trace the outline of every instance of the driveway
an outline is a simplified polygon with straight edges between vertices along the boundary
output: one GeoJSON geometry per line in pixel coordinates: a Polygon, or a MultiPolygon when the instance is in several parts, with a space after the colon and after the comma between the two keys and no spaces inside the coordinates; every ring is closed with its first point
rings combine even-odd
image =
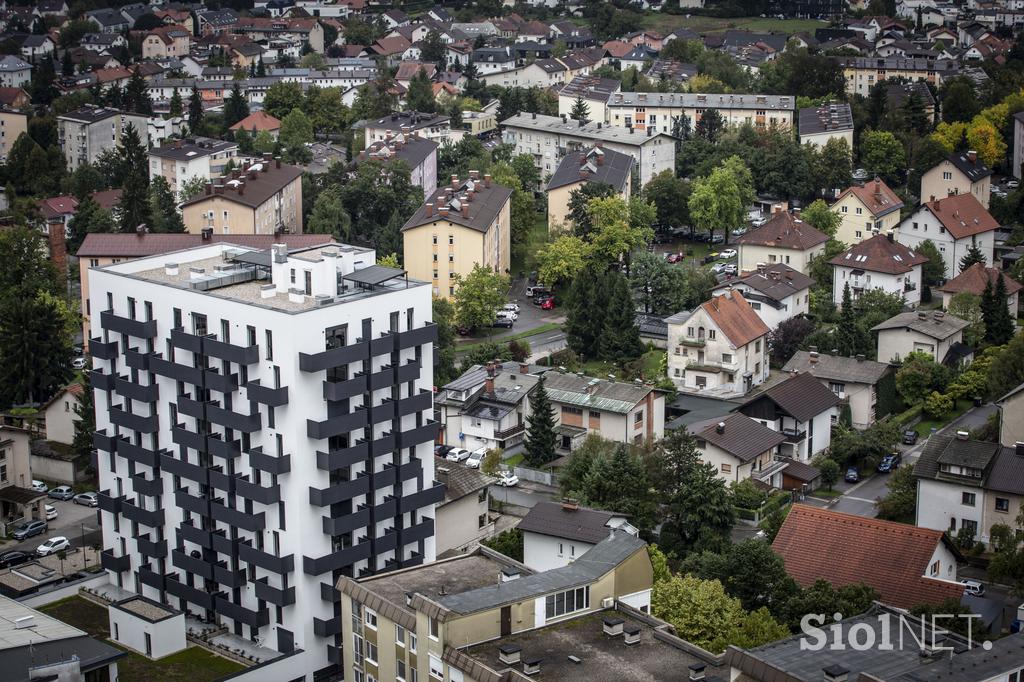
{"type": "Polygon", "coordinates": [[[497,486],[491,486],[491,499],[526,508],[531,508],[539,502],[546,501],[560,501],[559,489],[528,481],[521,481],[519,485],[510,488],[497,486]]]}
{"type": "MultiPolygon", "coordinates": [[[[513,281],[507,297],[508,301],[518,303],[520,307],[519,316],[511,329],[498,328],[492,329],[490,336],[485,332],[471,337],[457,337],[456,344],[456,352],[459,353],[460,346],[470,345],[490,340],[499,342],[503,339],[529,331],[545,324],[554,323],[561,324],[566,320],[560,309],[544,311],[539,306],[535,306],[525,293],[527,283],[525,279],[520,278],[513,281]]],[[[526,339],[534,348],[535,340],[550,335],[554,339],[560,335],[564,340],[564,334],[559,330],[552,330],[548,332],[544,332],[536,337],[530,337],[526,339]]],[[[555,347],[547,352],[559,349],[555,347]]]]}
{"type": "Polygon", "coordinates": [[[66,536],[74,547],[82,547],[83,533],[86,545],[101,544],[102,537],[96,513],[98,509],[75,504],[70,501],[64,501],[48,499],[46,503],[55,507],[58,511],[58,518],[48,522],[48,532],[38,535],[21,542],[11,541],[0,546],[0,553],[14,550],[25,551],[33,551],[47,539],[56,536],[66,536]]]}

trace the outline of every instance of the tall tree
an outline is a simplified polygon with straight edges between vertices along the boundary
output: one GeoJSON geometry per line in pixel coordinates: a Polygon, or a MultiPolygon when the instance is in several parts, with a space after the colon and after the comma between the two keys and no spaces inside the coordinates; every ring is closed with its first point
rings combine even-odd
{"type": "Polygon", "coordinates": [[[177,87],[173,90],[169,105],[169,116],[174,117],[180,117],[183,113],[183,101],[177,87]]]}
{"type": "Polygon", "coordinates": [[[408,110],[431,113],[435,111],[436,107],[436,102],[433,93],[432,84],[424,69],[418,69],[410,80],[406,95],[406,99],[408,110]]]}
{"type": "Polygon", "coordinates": [[[708,176],[695,180],[689,202],[690,215],[695,226],[712,234],[720,231],[727,243],[730,230],[743,223],[747,209],[755,197],[751,173],[744,163],[739,157],[734,156],[727,159],[721,166],[716,168],[708,176]]]}
{"type": "Polygon", "coordinates": [[[201,96],[198,88],[194,88],[189,98],[188,117],[188,123],[190,134],[197,135],[201,131],[204,118],[204,111],[201,96]]]}
{"type": "Polygon", "coordinates": [[[152,222],[149,198],[149,178],[147,153],[133,124],[128,124],[124,130],[118,152],[119,158],[125,173],[122,195],[119,202],[120,228],[121,232],[134,232],[139,225],[144,224],[148,225],[152,222]]]}
{"type": "Polygon", "coordinates": [[[604,317],[606,312],[609,292],[605,286],[605,276],[603,271],[599,271],[592,266],[580,271],[573,281],[567,297],[566,306],[566,322],[565,327],[568,347],[582,357],[597,357],[600,337],[604,327],[604,317]]]}
{"type": "Polygon", "coordinates": [[[527,428],[525,442],[525,459],[530,466],[539,467],[555,459],[556,455],[557,437],[555,430],[555,414],[546,391],[542,377],[530,398],[531,415],[527,417],[527,428]]]}
{"type": "Polygon", "coordinates": [[[694,129],[696,135],[712,143],[717,142],[724,129],[724,121],[720,113],[715,109],[706,109],[697,122],[694,129]]]}
{"type": "Polygon", "coordinates": [[[629,287],[624,277],[616,271],[610,273],[608,285],[609,289],[607,308],[600,340],[600,354],[603,359],[619,364],[641,355],[643,348],[635,318],[635,304],[629,287]]]}
{"type": "Polygon", "coordinates": [[[279,141],[284,149],[286,159],[290,162],[309,162],[312,153],[305,146],[313,141],[313,125],[301,108],[296,107],[282,119],[279,136],[279,141]]]}
{"type": "Polygon", "coordinates": [[[111,233],[115,231],[115,225],[110,212],[99,206],[90,195],[86,194],[80,201],[75,213],[69,222],[68,229],[69,234],[67,244],[69,252],[76,253],[87,233],[111,233]]]}
{"type": "Polygon", "coordinates": [[[316,198],[314,202],[314,208],[307,221],[305,231],[314,234],[331,234],[335,239],[345,241],[349,238],[351,227],[351,219],[345,209],[340,189],[336,186],[330,186],[322,191],[316,198]]]}
{"type": "Polygon", "coordinates": [[[572,222],[574,231],[577,236],[588,238],[593,227],[588,209],[591,200],[616,195],[613,187],[605,183],[595,182],[589,182],[584,184],[579,188],[570,192],[567,216],[572,222]]]}
{"type": "Polygon", "coordinates": [[[986,287],[990,292],[989,316],[985,320],[985,341],[993,345],[1001,345],[1006,343],[1015,335],[1016,327],[1007,303],[1007,290],[1004,276],[1001,272],[997,275],[996,284],[992,289],[990,281],[986,283],[986,287]]]}
{"type": "Polygon", "coordinates": [[[437,385],[443,385],[457,377],[455,366],[455,310],[450,300],[441,298],[434,298],[432,304],[433,320],[437,326],[438,332],[438,340],[435,347],[436,361],[434,368],[434,380],[437,385]]]}
{"type": "Polygon", "coordinates": [[[570,114],[570,116],[573,120],[582,121],[589,121],[590,111],[589,106],[583,98],[582,95],[578,95],[574,101],[570,114]]]}
{"type": "Polygon", "coordinates": [[[232,86],[230,94],[226,100],[224,105],[223,116],[223,125],[225,129],[229,128],[245,118],[249,115],[249,107],[237,81],[235,81],[232,86]]]}
{"type": "Polygon", "coordinates": [[[460,325],[470,329],[475,329],[489,326],[494,322],[496,310],[503,304],[508,286],[508,278],[485,266],[475,264],[471,272],[464,277],[459,278],[455,292],[456,317],[460,325]]]}
{"type": "Polygon", "coordinates": [[[153,111],[152,102],[148,91],[148,87],[139,69],[135,69],[126,87],[124,97],[124,107],[128,110],[137,113],[147,115],[152,115],[153,111]]]}
{"type": "Polygon", "coordinates": [[[839,321],[835,330],[835,343],[839,356],[852,357],[860,353],[865,345],[862,331],[858,323],[858,316],[857,311],[852,301],[852,296],[849,283],[845,283],[844,287],[839,321]]]}
{"type": "Polygon", "coordinates": [[[976,263],[980,263],[984,265],[986,261],[984,254],[978,246],[977,244],[972,244],[959,262],[960,268],[960,272],[963,272],[976,263]]]}
{"type": "Polygon", "coordinates": [[[282,121],[291,111],[301,107],[304,101],[304,95],[300,83],[279,81],[271,85],[265,96],[263,108],[266,112],[282,121]]]}
{"type": "Polygon", "coordinates": [[[899,173],[905,169],[905,153],[904,146],[893,133],[886,131],[868,130],[861,134],[859,153],[861,164],[870,172],[880,176],[888,182],[895,183],[899,180],[899,173]]]}
{"type": "Polygon", "coordinates": [[[186,231],[182,220],[182,216],[178,212],[175,194],[163,176],[158,175],[154,177],[149,186],[149,199],[152,223],[149,227],[151,231],[157,233],[182,233],[186,231]]]}
{"type": "Polygon", "coordinates": [[[91,387],[90,372],[82,372],[80,382],[83,388],[83,393],[76,401],[73,409],[78,418],[74,423],[74,432],[72,448],[76,455],[86,461],[90,458],[93,447],[93,435],[96,429],[95,422],[94,399],[91,387]]]}

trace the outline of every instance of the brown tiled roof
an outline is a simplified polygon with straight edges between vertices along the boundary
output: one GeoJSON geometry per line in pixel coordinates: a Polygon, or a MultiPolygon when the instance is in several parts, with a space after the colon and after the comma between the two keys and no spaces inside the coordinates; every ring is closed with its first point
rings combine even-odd
{"type": "Polygon", "coordinates": [[[828,241],[828,236],[807,223],[796,218],[789,213],[783,211],[776,213],[762,226],[748,232],[735,240],[736,244],[779,247],[800,250],[806,250],[828,241]]]}
{"type": "Polygon", "coordinates": [[[724,417],[718,417],[696,422],[687,427],[688,432],[696,438],[704,440],[731,454],[743,462],[747,462],[784,442],[786,437],[781,433],[767,427],[743,414],[735,413],[724,417]]]}
{"type": "Polygon", "coordinates": [[[177,251],[200,246],[206,243],[225,243],[259,249],[269,249],[273,244],[284,243],[291,250],[306,248],[331,243],[332,235],[320,234],[245,235],[214,235],[208,240],[204,240],[201,234],[175,233],[146,234],[112,233],[88,233],[77,253],[78,257],[103,257],[136,258],[177,251]]]}
{"type": "Polygon", "coordinates": [[[122,80],[126,80],[131,78],[132,74],[129,70],[123,67],[97,69],[94,74],[98,83],[104,83],[122,80]]]}
{"type": "Polygon", "coordinates": [[[257,165],[255,177],[243,174],[238,178],[224,177],[214,182],[223,185],[223,192],[219,194],[200,194],[182,203],[183,207],[218,198],[253,208],[259,207],[302,176],[303,170],[297,166],[264,162],[257,165]]]}
{"type": "Polygon", "coordinates": [[[727,291],[722,296],[715,295],[701,306],[735,348],[739,348],[756,339],[769,333],[770,330],[748,303],[739,291],[727,291]]]}
{"type": "Polygon", "coordinates": [[[410,80],[421,70],[425,72],[428,78],[432,78],[436,71],[436,65],[431,63],[425,63],[413,61],[402,61],[399,65],[395,76],[395,80],[410,80]]]}
{"type": "Polygon", "coordinates": [[[443,186],[427,197],[425,202],[401,228],[403,232],[423,225],[427,225],[439,221],[447,221],[486,233],[511,197],[512,192],[510,188],[491,182],[489,177],[485,180],[467,180],[459,183],[457,187],[443,186]],[[468,192],[472,194],[470,201],[464,202],[468,192]],[[454,190],[451,194],[445,194],[454,190]]]}
{"type": "Polygon", "coordinates": [[[615,58],[619,58],[623,57],[631,51],[634,47],[633,45],[619,40],[612,40],[603,44],[602,47],[611,56],[615,58]]]}
{"type": "Polygon", "coordinates": [[[258,111],[252,113],[230,127],[231,130],[235,130],[244,129],[248,131],[254,131],[258,132],[264,130],[270,131],[279,130],[281,126],[281,121],[269,114],[263,111],[258,111]]]}
{"type": "Polygon", "coordinates": [[[987,267],[982,263],[975,263],[955,277],[939,287],[938,291],[953,294],[965,292],[981,296],[987,282],[992,284],[993,290],[996,285],[997,277],[1002,276],[1008,295],[1012,295],[1024,287],[1019,283],[997,268],[987,267]]]}
{"type": "Polygon", "coordinates": [[[996,229],[1000,225],[972,194],[959,194],[924,203],[923,206],[932,213],[955,239],[960,239],[996,229]]]}
{"type": "Polygon", "coordinates": [[[17,87],[0,87],[0,103],[9,106],[13,106],[20,100],[28,101],[29,97],[27,93],[23,88],[17,87]]]}
{"type": "Polygon", "coordinates": [[[878,591],[882,602],[896,607],[909,608],[921,604],[938,603],[949,598],[959,601],[963,593],[963,585],[924,577],[937,545],[945,541],[943,532],[911,525],[857,516],[798,504],[793,506],[773,543],[773,548],[784,560],[786,570],[801,586],[808,587],[821,578],[837,587],[864,583],[878,591]]]}
{"type": "Polygon", "coordinates": [[[826,410],[839,404],[841,399],[809,372],[802,372],[776,384],[751,399],[740,411],[743,412],[746,406],[763,399],[769,399],[779,408],[797,420],[806,422],[826,410]]]}
{"type": "Polygon", "coordinates": [[[91,197],[100,207],[107,210],[111,210],[119,204],[123,190],[119,188],[99,191],[92,193],[91,197]]]}
{"type": "Polygon", "coordinates": [[[370,47],[379,55],[385,56],[402,53],[409,48],[411,44],[409,40],[400,35],[398,36],[381,38],[370,47]]]}
{"type": "Polygon", "coordinates": [[[66,215],[74,214],[78,205],[78,200],[71,196],[56,196],[43,199],[38,202],[38,206],[41,214],[44,219],[57,218],[66,215]]]}
{"type": "Polygon", "coordinates": [[[901,274],[911,272],[915,266],[927,262],[927,258],[886,235],[879,234],[854,245],[829,261],[829,264],[890,274],[901,274]]]}
{"type": "Polygon", "coordinates": [[[871,215],[878,217],[886,215],[903,207],[903,202],[887,184],[878,177],[862,185],[855,185],[848,188],[841,194],[837,201],[841,201],[846,195],[854,194],[868,210],[871,215]]]}

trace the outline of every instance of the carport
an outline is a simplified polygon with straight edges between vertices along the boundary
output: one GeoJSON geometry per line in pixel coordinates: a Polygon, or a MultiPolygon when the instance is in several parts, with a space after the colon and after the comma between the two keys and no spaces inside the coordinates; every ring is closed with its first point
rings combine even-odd
{"type": "Polygon", "coordinates": [[[32,518],[45,519],[44,507],[47,494],[30,489],[16,486],[8,486],[0,489],[0,516],[5,524],[9,524],[32,518]]]}

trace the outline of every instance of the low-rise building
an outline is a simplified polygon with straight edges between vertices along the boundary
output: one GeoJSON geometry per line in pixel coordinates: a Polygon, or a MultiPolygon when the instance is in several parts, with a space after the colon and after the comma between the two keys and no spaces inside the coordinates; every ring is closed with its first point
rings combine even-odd
{"type": "Polygon", "coordinates": [[[604,148],[599,142],[597,146],[566,154],[547,184],[548,227],[549,231],[559,231],[568,227],[569,201],[572,193],[588,183],[598,183],[608,185],[622,198],[628,199],[631,193],[632,171],[635,163],[632,156],[604,148]]]}
{"type": "Polygon", "coordinates": [[[454,175],[450,184],[426,196],[426,201],[402,227],[406,268],[412,278],[431,282],[434,296],[449,297],[454,295],[459,278],[467,276],[477,264],[505,274],[510,269],[510,208],[512,189],[492,182],[489,173],[481,179],[477,171],[470,171],[470,177],[462,182],[454,175]]]}
{"type": "Polygon", "coordinates": [[[989,205],[992,170],[979,158],[976,151],[956,151],[921,176],[921,188],[920,195],[923,199],[928,196],[930,201],[952,195],[971,194],[987,209],[989,205]]]}
{"type": "Polygon", "coordinates": [[[799,109],[799,140],[801,144],[811,144],[816,147],[823,147],[830,139],[841,139],[846,141],[849,149],[853,150],[853,136],[854,126],[851,108],[848,103],[830,103],[821,106],[799,109]]]}
{"type": "Polygon", "coordinates": [[[490,536],[494,529],[489,510],[490,488],[495,479],[474,469],[435,457],[435,479],[445,487],[445,498],[435,506],[435,544],[437,556],[444,558],[446,552],[454,553],[470,547],[481,539],[490,536]]]}
{"type": "Polygon", "coordinates": [[[998,279],[1002,279],[1007,293],[1006,304],[1013,318],[1017,317],[1018,305],[1018,292],[1024,287],[1003,271],[980,263],[975,263],[955,277],[935,289],[942,294],[942,306],[948,309],[953,296],[962,293],[967,293],[980,298],[984,292],[986,285],[990,285],[994,292],[997,285],[998,279]]]}
{"type": "Polygon", "coordinates": [[[850,408],[851,423],[854,428],[863,430],[874,424],[878,410],[879,394],[887,390],[894,392],[892,365],[885,363],[872,361],[860,356],[853,358],[821,353],[813,349],[809,351],[799,351],[782,367],[785,373],[809,373],[830,390],[850,408]]]}
{"type": "Polygon", "coordinates": [[[481,447],[507,449],[522,443],[525,437],[526,418],[530,415],[530,396],[539,380],[534,368],[527,364],[489,362],[485,365],[474,365],[456,379],[443,386],[435,401],[440,417],[444,442],[471,451],[481,447]]]}
{"type": "Polygon", "coordinates": [[[719,285],[713,291],[720,292],[731,288],[740,292],[764,323],[771,329],[776,329],[783,321],[809,313],[809,291],[814,282],[813,278],[780,262],[770,265],[759,264],[754,271],[744,273],[738,278],[719,285]]]}
{"type": "Polygon", "coordinates": [[[103,152],[116,150],[129,125],[133,127],[144,147],[148,145],[148,120],[146,116],[110,108],[88,105],[79,109],[57,117],[58,139],[69,171],[73,171],[83,164],[94,164],[103,152]]]}
{"type": "Polygon", "coordinates": [[[926,353],[942,364],[957,365],[971,357],[973,351],[962,343],[963,331],[969,322],[940,311],[919,311],[901,313],[873,327],[872,331],[877,333],[877,357],[880,362],[900,363],[910,352],[926,353]]]}
{"type": "Polygon", "coordinates": [[[1012,120],[1013,134],[1012,138],[1013,142],[1010,152],[1010,158],[1012,159],[1011,174],[1019,180],[1024,176],[1024,112],[1019,112],[1014,115],[1012,120]]]}
{"type": "Polygon", "coordinates": [[[779,128],[792,129],[795,123],[795,99],[789,95],[740,94],[662,93],[654,92],[614,92],[607,99],[604,122],[613,125],[672,134],[674,121],[681,116],[686,116],[694,126],[704,113],[711,110],[717,111],[727,126],[752,125],[758,129],[779,128]]]}
{"type": "Polygon", "coordinates": [[[715,295],[692,312],[683,311],[668,318],[668,356],[667,365],[669,377],[680,391],[708,393],[720,398],[747,394],[753,386],[763,383],[769,376],[769,365],[767,337],[770,330],[739,291],[727,291],[721,295],[715,295]]]}
{"type": "Polygon", "coordinates": [[[638,444],[660,440],[664,434],[665,410],[665,393],[649,385],[592,378],[564,372],[546,372],[544,376],[545,388],[554,411],[559,435],[558,448],[567,451],[573,449],[587,434],[595,434],[605,439],[628,444],[638,444]]]}
{"type": "Polygon", "coordinates": [[[922,267],[929,259],[895,240],[894,234],[876,235],[854,245],[829,261],[833,268],[833,302],[838,306],[842,305],[845,289],[849,286],[852,300],[856,300],[867,291],[876,290],[902,298],[907,306],[915,309],[920,302],[922,267]]]}
{"type": "Polygon", "coordinates": [[[360,121],[352,127],[364,129],[364,147],[378,141],[385,141],[389,136],[393,137],[399,134],[410,134],[414,131],[418,132],[420,136],[441,144],[446,140],[450,138],[452,133],[450,120],[448,116],[412,111],[406,112],[394,112],[382,118],[360,121]]]}
{"type": "Polygon", "coordinates": [[[407,134],[402,133],[383,141],[373,142],[357,155],[357,163],[368,160],[375,160],[386,162],[393,160],[400,160],[410,169],[410,183],[423,189],[423,197],[429,197],[437,188],[437,156],[438,146],[436,142],[420,136],[419,131],[413,131],[407,134]]]}
{"type": "Polygon", "coordinates": [[[885,182],[876,177],[873,181],[852,186],[843,191],[830,209],[842,218],[834,238],[847,244],[854,244],[878,234],[885,234],[896,228],[900,220],[900,210],[903,206],[903,202],[885,182]]]}
{"type": "Polygon", "coordinates": [[[149,170],[150,178],[163,177],[172,191],[177,194],[187,182],[199,178],[206,182],[223,174],[224,169],[229,161],[238,155],[238,143],[200,137],[194,138],[173,140],[166,144],[149,150],[149,170]]]}
{"type": "Polygon", "coordinates": [[[22,519],[45,519],[44,508],[47,493],[41,493],[32,489],[32,481],[30,445],[30,435],[27,430],[11,426],[0,425],[0,518],[10,521],[22,519]]]}
{"type": "Polygon", "coordinates": [[[559,108],[559,116],[570,116],[578,98],[582,99],[588,108],[588,119],[596,121],[606,121],[606,106],[610,96],[621,89],[621,79],[602,78],[596,75],[577,75],[570,81],[559,87],[554,88],[558,92],[559,108]]]}
{"type": "Polygon", "coordinates": [[[866,96],[876,83],[891,79],[901,80],[910,82],[924,81],[936,87],[940,87],[944,80],[959,75],[959,66],[955,61],[920,58],[891,57],[887,58],[863,57],[844,57],[839,60],[846,82],[846,92],[851,95],[856,94],[866,96]]]}
{"type": "Polygon", "coordinates": [[[186,231],[196,233],[207,231],[217,234],[266,234],[301,233],[303,228],[302,203],[301,168],[281,163],[279,158],[274,160],[267,155],[262,162],[231,171],[230,176],[224,176],[214,182],[207,183],[204,192],[185,201],[181,206],[186,231]]]}
{"type": "Polygon", "coordinates": [[[786,211],[779,211],[772,214],[765,224],[743,234],[734,241],[738,252],[738,269],[742,272],[754,272],[764,266],[785,265],[800,273],[808,274],[810,261],[814,256],[824,253],[828,236],[786,211]]]}
{"type": "Polygon", "coordinates": [[[581,507],[574,499],[561,502],[547,501],[538,502],[517,525],[523,536],[523,563],[533,571],[545,571],[568,565],[607,538],[614,529],[636,536],[639,531],[628,522],[628,516],[611,511],[581,507]]]}
{"type": "Polygon", "coordinates": [[[1000,442],[1005,446],[1013,446],[1018,442],[1024,442],[1024,384],[1021,384],[995,401],[1000,413],[1000,442]]]}
{"type": "Polygon", "coordinates": [[[260,132],[266,131],[275,141],[279,136],[281,125],[281,121],[264,111],[260,110],[250,114],[230,127],[231,131],[245,130],[255,137],[260,132]]]}
{"type": "Polygon", "coordinates": [[[739,412],[784,435],[786,440],[779,447],[779,455],[805,463],[818,454],[828,449],[831,443],[831,425],[838,419],[840,399],[835,393],[824,386],[809,371],[790,376],[755,395],[739,408],[739,412]]]}
{"type": "Polygon", "coordinates": [[[31,81],[32,65],[17,57],[12,55],[8,55],[0,59],[0,86],[7,87],[20,88],[28,85],[31,81]]]}
{"type": "Polygon", "coordinates": [[[191,46],[191,33],[182,26],[163,26],[151,30],[144,35],[142,42],[142,55],[144,59],[164,59],[170,57],[183,57],[189,54],[191,46]]]}
{"type": "Polygon", "coordinates": [[[753,480],[775,488],[781,488],[783,475],[786,464],[778,455],[780,446],[787,439],[784,434],[774,430],[743,414],[736,413],[696,422],[687,427],[687,431],[696,440],[696,447],[702,462],[713,465],[719,477],[730,483],[753,480]]]}
{"type": "Polygon", "coordinates": [[[972,194],[960,194],[921,203],[899,226],[898,240],[914,249],[929,239],[943,256],[947,276],[954,276],[960,270],[960,260],[974,247],[978,247],[988,264],[993,264],[995,233],[999,225],[995,219],[972,194]]]}
{"type": "Polygon", "coordinates": [[[45,436],[46,440],[62,444],[69,445],[73,444],[75,433],[75,424],[82,419],[76,408],[79,404],[84,391],[82,384],[76,382],[58,389],[50,399],[41,406],[45,424],[45,436]]]}

